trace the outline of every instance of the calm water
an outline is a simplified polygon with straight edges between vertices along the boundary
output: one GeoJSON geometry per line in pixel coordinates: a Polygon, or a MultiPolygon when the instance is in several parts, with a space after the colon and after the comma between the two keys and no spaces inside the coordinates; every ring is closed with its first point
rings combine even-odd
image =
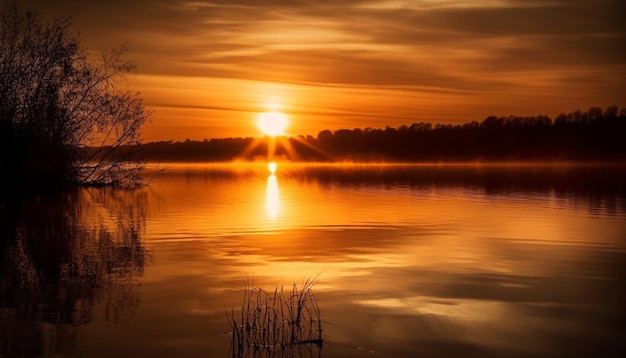
{"type": "Polygon", "coordinates": [[[262,165],[235,166],[169,165],[145,189],[134,191],[93,189],[0,203],[0,357],[228,357],[230,338],[225,310],[241,307],[245,281],[254,277],[255,284],[269,290],[317,277],[314,290],[324,323],[325,344],[321,350],[313,347],[307,356],[320,357],[516,357],[626,356],[626,177],[624,169],[508,167],[280,166],[275,177],[262,165]]]}

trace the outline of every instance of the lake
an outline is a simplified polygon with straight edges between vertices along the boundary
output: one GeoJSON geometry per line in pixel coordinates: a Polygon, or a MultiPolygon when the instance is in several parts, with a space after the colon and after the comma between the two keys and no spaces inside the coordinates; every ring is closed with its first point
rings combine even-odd
{"type": "Polygon", "coordinates": [[[139,190],[91,188],[0,203],[0,357],[228,357],[232,336],[226,312],[241,310],[246,283],[273,292],[277,285],[289,290],[309,279],[316,279],[312,289],[321,314],[324,344],[301,347],[295,352],[262,351],[259,356],[353,357],[549,357],[626,356],[626,169],[608,166],[458,165],[315,165],[279,164],[275,175],[263,164],[161,164],[153,178],[154,165],[146,171],[151,184],[139,190]]]}

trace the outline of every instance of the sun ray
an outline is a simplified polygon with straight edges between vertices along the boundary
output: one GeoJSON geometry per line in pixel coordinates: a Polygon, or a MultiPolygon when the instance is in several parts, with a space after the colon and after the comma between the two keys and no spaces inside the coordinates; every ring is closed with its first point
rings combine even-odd
{"type": "Polygon", "coordinates": [[[326,159],[333,160],[333,156],[329,153],[321,148],[318,147],[299,137],[291,137],[291,138],[309,148],[320,154],[326,158],[326,159]]]}
{"type": "Polygon", "coordinates": [[[244,159],[248,159],[248,156],[256,149],[262,144],[263,140],[260,138],[254,138],[246,147],[241,153],[240,157],[244,159]]]}
{"type": "Polygon", "coordinates": [[[303,156],[296,147],[295,143],[301,144],[306,147],[321,155],[324,160],[328,159],[332,160],[332,155],[305,140],[303,137],[290,136],[286,131],[289,121],[289,117],[285,114],[278,111],[278,107],[273,106],[269,112],[263,112],[258,114],[256,124],[259,129],[265,135],[261,138],[256,138],[251,141],[241,153],[241,158],[245,160],[254,159],[252,155],[259,155],[258,148],[263,149],[265,153],[261,154],[267,162],[273,162],[282,157],[289,161],[298,161],[302,160],[303,156]]]}
{"type": "Polygon", "coordinates": [[[281,146],[284,148],[284,151],[290,161],[298,161],[302,158],[301,157],[298,152],[297,152],[293,146],[291,141],[292,137],[288,137],[290,138],[281,138],[280,141],[281,146]]]}

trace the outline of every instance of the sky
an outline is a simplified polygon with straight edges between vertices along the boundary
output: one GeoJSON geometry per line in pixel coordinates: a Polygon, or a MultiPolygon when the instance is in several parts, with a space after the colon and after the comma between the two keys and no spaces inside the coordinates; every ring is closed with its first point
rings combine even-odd
{"type": "Polygon", "coordinates": [[[260,113],[277,110],[289,117],[288,135],[314,135],[323,130],[396,127],[421,122],[458,124],[495,116],[546,114],[552,116],[593,107],[626,106],[626,3],[622,0],[314,0],[209,0],[205,1],[145,0],[17,0],[18,5],[35,9],[46,18],[72,15],[73,29],[81,33],[83,46],[93,55],[125,43],[128,48],[126,57],[138,67],[129,77],[130,90],[139,91],[153,114],[142,132],[146,141],[261,136],[255,123],[260,113]]]}

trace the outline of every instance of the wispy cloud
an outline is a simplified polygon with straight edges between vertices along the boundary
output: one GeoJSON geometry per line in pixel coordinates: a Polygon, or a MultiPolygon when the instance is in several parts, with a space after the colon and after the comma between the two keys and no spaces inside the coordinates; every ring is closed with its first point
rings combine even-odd
{"type": "MultiPolygon", "coordinates": [[[[366,114],[378,116],[389,114],[389,125],[406,121],[406,113],[393,117],[399,108],[428,108],[451,99],[459,101],[456,114],[442,104],[431,113],[423,113],[424,119],[444,120],[439,114],[446,113],[449,121],[476,119],[486,111],[499,110],[508,113],[567,111],[591,105],[626,105],[626,95],[622,94],[626,78],[626,31],[622,22],[626,7],[621,0],[497,0],[467,1],[335,0],[153,1],[143,0],[130,2],[119,0],[104,2],[69,0],[52,3],[42,0],[23,0],[46,13],[72,14],[88,45],[95,49],[126,41],[142,75],[234,79],[239,83],[261,81],[286,83],[312,87],[334,87],[333,96],[327,99],[327,106],[345,107],[346,103],[354,104],[349,88],[376,92],[382,102],[394,103],[395,107],[383,108],[364,101],[351,118],[358,118],[360,111],[366,125],[376,126],[366,114]],[[390,99],[399,92],[404,93],[405,104],[390,99]],[[343,88],[344,103],[337,88],[343,88]]],[[[209,106],[222,107],[207,93],[209,106]]],[[[171,98],[185,97],[183,89],[172,93],[171,98]]],[[[161,104],[157,98],[147,98],[155,105],[161,104]]]]}

